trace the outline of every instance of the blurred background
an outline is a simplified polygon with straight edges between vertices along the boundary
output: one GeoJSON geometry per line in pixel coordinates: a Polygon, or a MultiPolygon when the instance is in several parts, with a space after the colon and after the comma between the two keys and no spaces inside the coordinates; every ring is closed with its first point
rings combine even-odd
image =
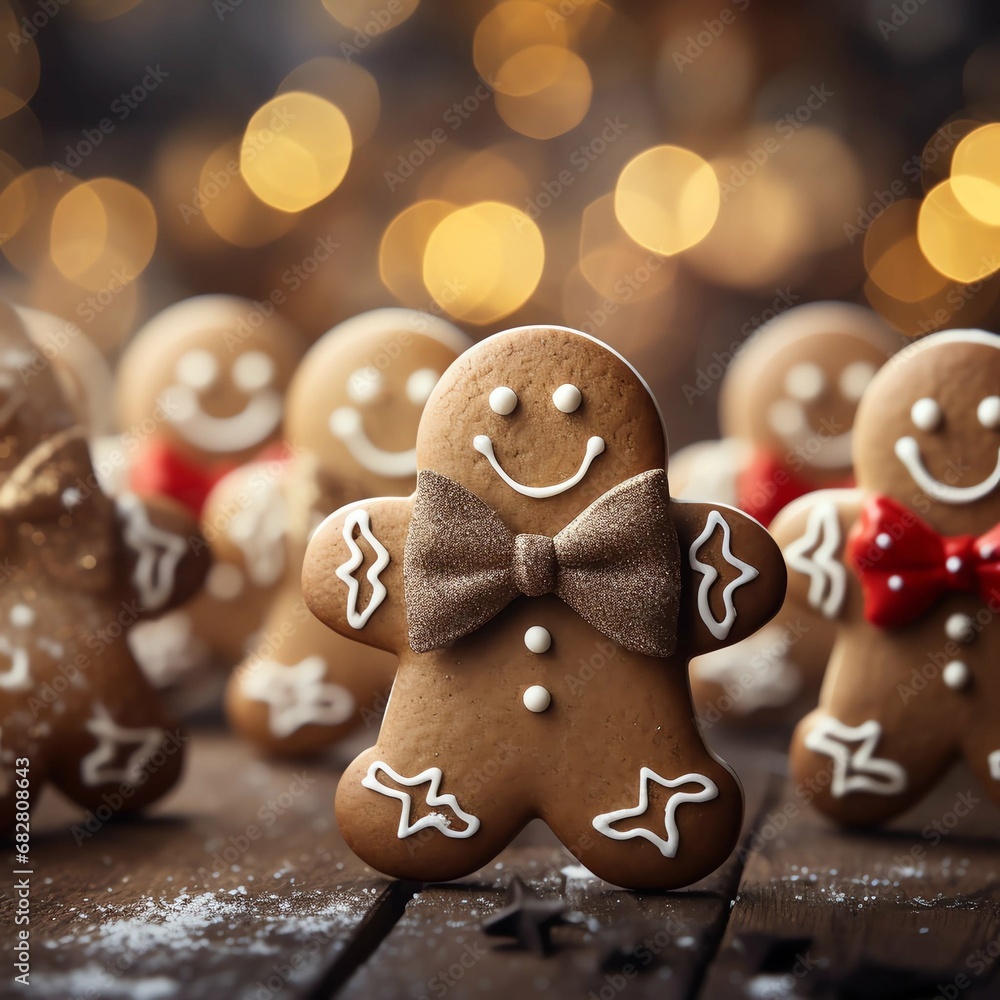
{"type": "Polygon", "coordinates": [[[560,322],[592,333],[624,351],[652,381],[666,412],[674,447],[714,433],[718,377],[731,352],[761,323],[793,305],[830,297],[868,304],[907,337],[957,325],[1000,330],[1000,6],[988,0],[851,0],[847,2],[520,0],[99,0],[0,0],[0,293],[75,322],[112,360],[143,321],[174,301],[202,292],[231,292],[255,300],[248,324],[277,309],[313,339],[340,320],[375,306],[401,304],[444,315],[478,337],[522,323],[560,322]]]}

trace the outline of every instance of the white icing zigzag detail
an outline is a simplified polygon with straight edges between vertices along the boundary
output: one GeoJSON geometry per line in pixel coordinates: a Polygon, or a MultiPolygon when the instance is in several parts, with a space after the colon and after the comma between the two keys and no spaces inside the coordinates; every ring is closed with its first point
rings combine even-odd
{"type": "Polygon", "coordinates": [[[988,756],[987,760],[991,779],[996,781],[1000,781],[1000,750],[993,750],[988,756]]]}
{"type": "Polygon", "coordinates": [[[400,840],[429,827],[436,828],[447,837],[464,840],[474,835],[480,827],[480,819],[461,809],[455,795],[448,793],[442,795],[438,792],[444,775],[439,767],[429,767],[412,778],[402,776],[382,761],[375,761],[370,766],[366,775],[361,781],[362,785],[385,796],[398,799],[401,803],[401,814],[397,835],[400,840]],[[380,770],[397,783],[410,787],[430,782],[425,801],[428,806],[448,806],[465,825],[466,829],[460,831],[452,829],[448,817],[436,812],[432,812],[413,823],[410,822],[412,798],[409,793],[380,784],[377,775],[380,770]]]}
{"type": "Polygon", "coordinates": [[[731,547],[731,527],[719,511],[712,509],[707,518],[705,528],[689,548],[689,561],[691,569],[702,574],[698,590],[698,609],[703,622],[717,640],[725,640],[738,617],[732,595],[739,587],[756,579],[760,572],[751,565],[735,556],[731,547]],[[723,595],[726,616],[720,621],[715,619],[710,608],[709,595],[711,587],[719,576],[718,571],[711,565],[701,562],[697,554],[711,538],[716,527],[721,527],[723,531],[722,555],[727,564],[740,571],[740,575],[724,587],[723,595]]]}
{"type": "Polygon", "coordinates": [[[138,560],[133,573],[132,580],[144,609],[152,611],[158,610],[168,602],[174,591],[177,567],[186,550],[187,542],[181,537],[150,524],[147,510],[141,500],[133,494],[125,494],[117,500],[118,509],[126,519],[124,537],[126,545],[137,553],[138,560]]]}
{"type": "Polygon", "coordinates": [[[390,554],[372,532],[369,513],[362,508],[348,514],[343,527],[343,537],[351,552],[351,557],[337,568],[336,575],[348,586],[347,616],[349,625],[356,630],[361,630],[386,597],[388,591],[379,578],[381,572],[390,564],[390,554]],[[351,575],[364,563],[364,553],[353,537],[354,527],[359,527],[362,535],[372,547],[378,558],[365,576],[373,589],[371,598],[365,610],[359,613],[357,606],[361,583],[351,575]]]}
{"type": "Polygon", "coordinates": [[[837,510],[833,503],[817,503],[809,514],[805,534],[786,548],[786,559],[789,567],[810,578],[807,600],[812,607],[821,611],[825,617],[832,618],[841,610],[846,590],[846,574],[843,564],[836,559],[842,539],[837,510]]]}
{"type": "Polygon", "coordinates": [[[840,798],[852,792],[860,791],[883,795],[895,795],[905,790],[907,783],[906,771],[897,763],[888,759],[874,757],[873,753],[882,733],[882,726],[875,720],[869,720],[856,727],[849,726],[832,717],[823,717],[807,735],[804,742],[807,748],[830,757],[835,765],[830,790],[834,797],[840,798]],[[862,740],[861,746],[853,752],[844,744],[862,740]]]}
{"type": "Polygon", "coordinates": [[[95,717],[86,723],[87,730],[99,741],[97,747],[81,760],[80,771],[82,780],[89,786],[96,786],[112,782],[137,783],[148,760],[161,744],[164,734],[161,729],[150,727],[135,729],[119,726],[101,703],[95,706],[95,717]],[[117,746],[127,743],[138,743],[138,747],[128,758],[124,768],[114,768],[107,766],[115,759],[117,746]]]}
{"type": "Polygon", "coordinates": [[[706,802],[718,797],[718,787],[711,779],[701,773],[688,773],[673,779],[664,778],[648,767],[643,766],[640,771],[638,805],[599,815],[592,820],[593,827],[609,839],[621,841],[637,838],[643,838],[654,844],[664,857],[675,858],[679,848],[679,834],[675,816],[677,808],[685,802],[706,802]],[[667,836],[666,840],[649,829],[639,827],[624,831],[611,829],[612,823],[641,816],[647,811],[649,804],[649,791],[648,784],[651,780],[666,788],[676,788],[685,784],[696,783],[702,786],[700,791],[692,793],[679,792],[670,796],[664,811],[664,825],[667,836]]]}
{"type": "Polygon", "coordinates": [[[269,707],[269,726],[273,735],[279,738],[287,737],[307,724],[334,726],[347,720],[353,712],[355,705],[354,698],[348,690],[339,684],[324,682],[327,666],[326,659],[314,654],[293,665],[286,665],[270,660],[261,660],[245,676],[243,691],[250,700],[266,703],[269,707]]]}

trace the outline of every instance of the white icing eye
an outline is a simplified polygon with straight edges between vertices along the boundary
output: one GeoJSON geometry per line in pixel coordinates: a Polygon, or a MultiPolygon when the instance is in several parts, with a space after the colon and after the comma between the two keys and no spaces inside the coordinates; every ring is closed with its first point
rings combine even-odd
{"type": "Polygon", "coordinates": [[[910,412],[912,422],[918,429],[929,432],[936,430],[940,425],[942,417],[941,408],[935,399],[924,397],[914,402],[910,412]]]}
{"type": "Polygon", "coordinates": [[[275,367],[273,359],[267,354],[261,351],[250,351],[241,355],[234,361],[232,369],[232,379],[234,384],[246,393],[251,393],[264,388],[272,383],[275,373],[275,367]]]}
{"type": "Polygon", "coordinates": [[[996,429],[1000,424],[1000,396],[987,396],[980,401],[977,410],[977,416],[980,423],[984,428],[991,429],[996,429]]]}
{"type": "Polygon", "coordinates": [[[786,374],[784,382],[785,389],[789,396],[800,401],[810,401],[816,399],[822,392],[826,383],[826,379],[822,370],[817,364],[810,362],[803,362],[793,366],[786,374]]]}
{"type": "Polygon", "coordinates": [[[508,387],[504,386],[496,387],[490,394],[489,399],[489,404],[492,410],[499,415],[509,415],[516,407],[518,400],[516,393],[508,387]]]}
{"type": "Polygon", "coordinates": [[[377,396],[381,389],[383,380],[380,372],[372,366],[366,366],[355,371],[347,379],[347,392],[350,399],[359,403],[369,402],[377,396]]]}
{"type": "Polygon", "coordinates": [[[439,379],[439,374],[432,369],[424,368],[413,372],[407,379],[406,388],[407,397],[414,405],[423,405],[429,397],[439,379]]]}
{"type": "Polygon", "coordinates": [[[790,400],[779,400],[770,406],[768,413],[768,421],[772,429],[782,437],[793,435],[801,431],[805,424],[805,418],[800,404],[790,400]]]}
{"type": "Polygon", "coordinates": [[[841,373],[839,380],[840,393],[848,400],[856,401],[860,399],[876,372],[876,366],[866,361],[857,361],[846,366],[841,373]]]}
{"type": "Polygon", "coordinates": [[[205,390],[215,383],[219,374],[219,363],[213,354],[206,350],[196,349],[186,353],[179,358],[175,368],[175,377],[180,384],[196,390],[205,390]]]}
{"type": "Polygon", "coordinates": [[[557,409],[564,413],[571,413],[576,411],[582,402],[582,394],[578,387],[572,384],[567,383],[559,386],[554,392],[552,396],[553,403],[557,409]]]}

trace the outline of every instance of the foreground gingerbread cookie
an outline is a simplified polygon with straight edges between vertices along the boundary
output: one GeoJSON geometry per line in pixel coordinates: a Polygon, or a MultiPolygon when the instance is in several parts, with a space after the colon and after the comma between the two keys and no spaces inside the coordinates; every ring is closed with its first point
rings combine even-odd
{"type": "MultiPolygon", "coordinates": [[[[755,333],[727,370],[722,386],[720,404],[721,441],[693,445],[674,456],[672,482],[678,497],[731,502],[767,525],[789,502],[818,489],[853,485],[851,445],[856,408],[867,385],[900,341],[871,310],[844,303],[823,302],[790,309],[755,333]]],[[[833,626],[820,614],[791,605],[746,643],[695,659],[691,666],[692,693],[701,717],[708,725],[719,721],[767,724],[783,718],[792,724],[814,704],[834,637],[833,626]]]]}
{"type": "Polygon", "coordinates": [[[530,819],[540,816],[589,870],[612,883],[635,888],[668,888],[690,883],[715,869],[730,853],[741,827],[742,793],[734,774],[704,747],[693,716],[686,676],[688,657],[749,636],[777,611],[784,593],[784,567],[777,548],[759,524],[726,506],[671,501],[667,487],[665,435],[658,409],[645,383],[622,357],[588,336],[564,328],[526,327],[493,336],[464,354],[445,374],[427,404],[417,435],[418,488],[411,498],[366,500],[343,508],[327,519],[310,542],[302,577],[309,608],[338,633],[397,654],[400,663],[378,742],[345,770],[335,806],[342,834],[363,861],[393,876],[442,881],[465,875],[491,860],[530,819]]]}
{"type": "Polygon", "coordinates": [[[906,348],[876,376],[859,406],[853,447],[858,489],[819,492],[790,506],[773,524],[790,570],[789,598],[821,612],[837,623],[837,635],[819,706],[795,730],[791,760],[795,780],[810,788],[815,806],[843,824],[865,825],[889,820],[923,797],[958,757],[964,756],[992,798],[1000,802],[1000,676],[997,671],[1000,635],[995,621],[1000,597],[1000,336],[978,331],[951,331],[931,336],[906,348]]]}
{"type": "Polygon", "coordinates": [[[0,305],[0,525],[3,584],[0,588],[0,835],[13,831],[15,814],[24,810],[25,780],[32,808],[47,781],[102,820],[120,812],[135,811],[164,794],[180,776],[184,738],[138,669],[124,638],[135,621],[161,613],[193,593],[204,577],[209,559],[190,543],[199,539],[193,519],[170,503],[144,503],[131,494],[114,501],[101,492],[90,461],[86,435],[73,426],[73,415],[49,366],[35,371],[25,380],[34,353],[15,313],[0,305]]]}
{"type": "Polygon", "coordinates": [[[279,585],[250,649],[229,680],[226,696],[227,716],[234,729],[269,753],[308,754],[339,740],[365,721],[375,722],[381,714],[396,665],[387,653],[351,642],[325,628],[306,608],[301,594],[301,572],[308,536],[331,509],[371,493],[404,495],[414,489],[416,478],[415,432],[425,404],[442,373],[471,342],[452,324],[421,312],[390,307],[361,314],[328,331],[307,354],[293,380],[287,404],[287,443],[293,457],[268,478],[261,467],[248,466],[226,478],[210,497],[205,513],[206,531],[218,520],[227,527],[217,537],[214,549],[232,563],[246,562],[234,533],[240,522],[226,513],[239,508],[238,499],[270,488],[270,505],[280,559],[279,585]]]}

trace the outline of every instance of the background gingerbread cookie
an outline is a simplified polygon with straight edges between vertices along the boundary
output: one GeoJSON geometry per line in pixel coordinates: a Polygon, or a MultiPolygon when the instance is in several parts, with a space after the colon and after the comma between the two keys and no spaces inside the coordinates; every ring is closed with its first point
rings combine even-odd
{"type": "MultiPolygon", "coordinates": [[[[295,456],[270,480],[275,520],[284,519],[280,534],[282,561],[279,589],[260,626],[259,636],[230,681],[226,701],[228,718],[236,730],[271,753],[310,753],[343,737],[365,719],[373,722],[382,712],[395,665],[390,655],[345,639],[325,628],[306,608],[301,591],[301,569],[308,536],[330,509],[369,494],[404,495],[416,485],[416,429],[423,407],[443,372],[471,342],[455,326],[429,315],[405,309],[383,309],[360,315],[330,330],[306,355],[290,387],[287,408],[287,444],[295,456]]],[[[239,495],[253,495],[260,469],[250,465],[227,478],[211,496],[204,518],[205,531],[215,533],[216,523],[226,525],[227,511],[240,508],[239,495]]],[[[231,517],[214,546],[225,559],[238,560],[241,554],[231,551],[237,524],[231,517]]]]}
{"type": "MultiPolygon", "coordinates": [[[[734,504],[767,525],[787,503],[816,489],[853,484],[850,450],[856,407],[867,384],[900,341],[871,310],[843,303],[822,302],[790,309],[756,333],[732,363],[723,380],[720,403],[721,441],[700,443],[682,450],[672,461],[671,485],[679,497],[708,501],[713,499],[734,504]]],[[[814,704],[833,639],[832,627],[821,617],[800,608],[789,608],[747,642],[692,661],[692,691],[702,719],[710,725],[722,720],[764,724],[780,720],[793,722],[814,704]]]]}
{"type": "Polygon", "coordinates": [[[73,425],[74,415],[61,393],[52,367],[34,370],[27,384],[23,376],[35,352],[14,310],[0,304],[0,532],[4,571],[0,604],[0,831],[9,832],[13,825],[16,781],[28,767],[32,804],[47,781],[88,810],[107,804],[113,813],[137,810],[165,793],[179,777],[184,738],[136,666],[125,640],[126,631],[139,619],[165,611],[198,589],[208,566],[207,550],[190,542],[198,539],[195,523],[181,508],[165,502],[146,504],[130,493],[113,501],[101,491],[89,457],[86,436],[73,425]]]}
{"type": "Polygon", "coordinates": [[[418,486],[411,498],[362,500],[329,516],[310,542],[303,574],[304,593],[311,609],[338,633],[399,655],[399,666],[377,744],[350,764],[338,787],[336,810],[341,832],[354,851],[376,869],[398,877],[440,881],[463,876],[491,860],[530,819],[541,817],[588,869],[611,882],[633,888],[666,888],[689,883],[717,867],[733,848],[742,813],[741,787],[728,768],[704,747],[693,715],[686,678],[688,657],[748,636],[777,611],[784,594],[784,568],[777,548],[759,524],[730,507],[671,501],[667,488],[665,435],[659,411],[645,383],[627,362],[600,342],[564,327],[527,327],[496,335],[468,351],[446,372],[427,405],[417,436],[418,486]],[[477,779],[490,762],[495,778],[477,779]]]}
{"type": "MultiPolygon", "coordinates": [[[[234,296],[208,295],[181,301],[153,317],[136,335],[122,356],[117,377],[117,412],[121,434],[116,461],[105,448],[101,463],[126,470],[126,487],[143,496],[169,496],[199,515],[211,490],[226,473],[255,458],[278,463],[285,457],[281,444],[285,392],[306,344],[295,329],[275,313],[265,317],[255,303],[234,296]]],[[[136,654],[157,686],[170,686],[186,675],[183,689],[177,689],[178,703],[186,707],[218,696],[219,676],[202,670],[216,660],[227,669],[240,659],[268,604],[279,574],[269,571],[269,561],[253,558],[269,538],[259,519],[267,519],[267,497],[258,490],[236,525],[233,538],[245,537],[250,555],[233,562],[219,552],[203,593],[186,607],[157,622],[145,624],[132,635],[136,654]]],[[[274,561],[281,547],[272,539],[274,561]]]]}
{"type": "Polygon", "coordinates": [[[839,822],[863,825],[889,820],[921,798],[959,756],[964,756],[992,799],[1000,801],[1000,681],[995,670],[1000,648],[996,617],[1000,603],[1000,336],[978,331],[951,331],[927,337],[900,352],[874,379],[858,409],[854,445],[857,489],[818,492],[791,505],[772,525],[790,570],[789,598],[826,615],[838,628],[819,707],[801,722],[794,735],[791,760],[794,777],[819,790],[813,804],[839,822]]]}

